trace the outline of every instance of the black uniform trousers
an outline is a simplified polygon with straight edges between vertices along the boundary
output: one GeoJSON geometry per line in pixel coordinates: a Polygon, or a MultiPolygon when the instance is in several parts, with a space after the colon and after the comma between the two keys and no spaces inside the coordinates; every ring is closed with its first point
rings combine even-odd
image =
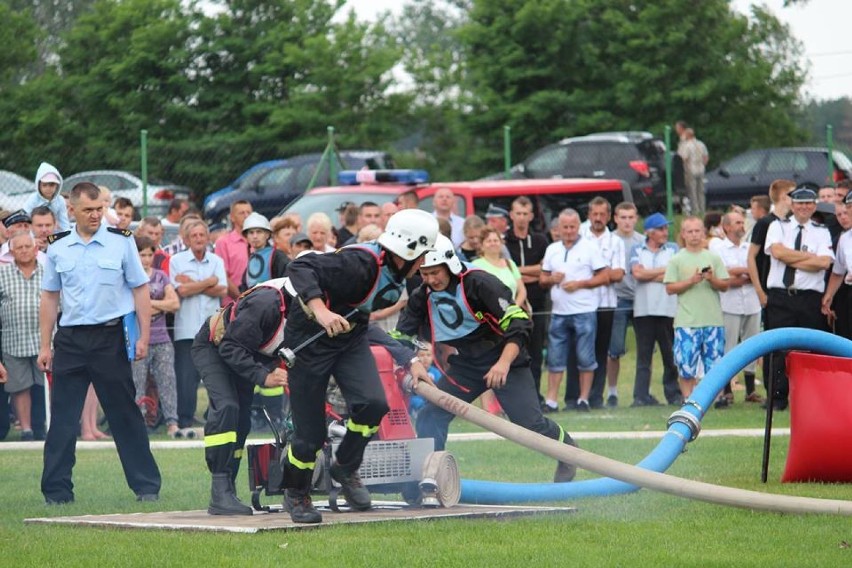
{"type": "Polygon", "coordinates": [[[673,339],[674,335],[673,318],[661,316],[642,316],[633,318],[634,331],[636,338],[636,373],[633,396],[634,401],[645,401],[650,394],[651,368],[655,342],[659,347],[663,365],[663,385],[664,395],[668,403],[676,403],[680,397],[680,390],[678,382],[678,373],[673,354],[673,339]]]}
{"type": "MultiPolygon", "coordinates": [[[[560,440],[562,431],[559,425],[543,415],[534,387],[532,375],[527,364],[510,368],[505,385],[493,391],[508,419],[513,423],[552,439],[560,440]]],[[[448,370],[448,376],[441,380],[437,385],[440,390],[469,403],[478,398],[487,388],[483,377],[491,368],[464,364],[457,355],[451,358],[451,366],[448,370]]],[[[431,403],[427,402],[417,415],[416,427],[419,438],[434,438],[436,451],[443,451],[446,444],[448,428],[455,415],[431,403]]]]}
{"type": "Polygon", "coordinates": [[[135,402],[135,391],[130,364],[128,360],[122,325],[59,327],[54,339],[53,380],[51,403],[51,422],[44,447],[44,466],[41,483],[41,491],[47,499],[58,502],[73,500],[72,470],[75,463],[75,452],[78,427],[89,384],[93,385],[109,424],[128,485],[137,495],[158,494],[161,486],[160,473],[150,449],[146,426],[135,402]]]}
{"type": "Polygon", "coordinates": [[[540,404],[544,404],[545,400],[540,391],[540,384],[543,371],[544,357],[544,351],[547,342],[550,317],[549,309],[543,305],[539,308],[533,308],[534,312],[531,318],[533,323],[533,327],[528,344],[528,348],[530,360],[530,367],[532,372],[536,393],[540,404]]]}
{"type": "MultiPolygon", "coordinates": [[[[362,331],[353,337],[338,336],[334,338],[323,337],[299,351],[294,365],[289,371],[289,394],[294,431],[289,450],[293,458],[302,464],[314,464],[318,451],[322,448],[327,437],[327,426],[325,414],[326,391],[330,376],[334,376],[349,409],[349,422],[346,432],[334,458],[345,472],[354,472],[360,467],[365,449],[372,435],[364,430],[356,431],[351,427],[375,429],[389,409],[386,397],[366,334],[362,331]]],[[[289,458],[284,474],[284,486],[305,491],[310,487],[313,473],[312,468],[300,467],[289,458]]]]}
{"type": "MultiPolygon", "coordinates": [[[[827,319],[821,312],[822,293],[808,290],[800,290],[790,294],[785,289],[770,288],[767,293],[767,300],[765,326],[766,330],[788,327],[798,327],[824,331],[828,331],[827,319]]],[[[769,354],[772,359],[774,400],[781,401],[786,401],[789,393],[789,386],[786,371],[786,351],[776,351],[769,354]]]]}
{"type": "Polygon", "coordinates": [[[834,333],[845,338],[852,340],[852,286],[843,283],[836,292],[832,306],[837,318],[835,324],[834,333]]]}
{"type": "Polygon", "coordinates": [[[235,374],[221,357],[216,346],[209,342],[209,323],[204,323],[193,342],[191,352],[192,360],[208,393],[208,416],[204,427],[205,443],[205,459],[210,473],[230,473],[234,479],[238,472],[244,446],[251,427],[251,410],[255,385],[235,374]]]}

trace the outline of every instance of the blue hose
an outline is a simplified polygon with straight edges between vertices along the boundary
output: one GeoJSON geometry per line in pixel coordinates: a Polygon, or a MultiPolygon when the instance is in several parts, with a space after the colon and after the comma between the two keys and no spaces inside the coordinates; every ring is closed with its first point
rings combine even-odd
{"type": "MultiPolygon", "coordinates": [[[[670,420],[669,428],[656,448],[636,466],[652,471],[665,472],[683,451],[687,443],[697,435],[689,423],[699,424],[718,394],[731,379],[752,361],[773,351],[786,350],[807,350],[834,356],[852,358],[852,341],[829,333],[801,328],[782,328],[761,333],[741,343],[722,358],[702,380],[680,410],[673,415],[681,415],[684,419],[677,421],[670,420]]],[[[485,504],[504,504],[520,502],[555,501],[584,497],[617,495],[637,491],[638,486],[608,478],[567,483],[512,483],[461,479],[461,502],[485,504]]]]}

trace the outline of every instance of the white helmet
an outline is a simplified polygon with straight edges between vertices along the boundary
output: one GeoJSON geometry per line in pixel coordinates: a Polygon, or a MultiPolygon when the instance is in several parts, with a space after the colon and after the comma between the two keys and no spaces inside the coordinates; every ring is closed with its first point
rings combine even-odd
{"type": "Polygon", "coordinates": [[[427,268],[445,264],[451,273],[458,276],[462,271],[463,267],[461,262],[456,254],[451,240],[443,235],[439,235],[435,243],[435,250],[431,252],[427,253],[421,268],[427,268]]]}
{"type": "Polygon", "coordinates": [[[266,217],[257,212],[253,212],[244,220],[242,232],[244,236],[250,229],[262,229],[272,233],[270,222],[266,217]]]}
{"type": "Polygon", "coordinates": [[[397,212],[389,218],[384,231],[376,241],[383,247],[406,261],[414,261],[425,253],[434,250],[435,241],[438,234],[438,223],[436,218],[431,214],[419,209],[408,209],[397,212]]]}

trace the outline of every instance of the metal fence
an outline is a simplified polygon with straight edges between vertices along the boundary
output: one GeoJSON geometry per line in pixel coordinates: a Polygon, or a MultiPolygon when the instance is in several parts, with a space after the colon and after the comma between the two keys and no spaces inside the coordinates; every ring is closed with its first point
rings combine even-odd
{"type": "MultiPolygon", "coordinates": [[[[556,178],[612,178],[624,180],[631,186],[634,199],[642,212],[661,211],[671,215],[678,210],[694,210],[694,205],[686,201],[684,166],[678,151],[677,137],[668,129],[661,135],[643,131],[603,132],[543,143],[539,149],[517,162],[513,161],[511,128],[506,126],[503,133],[503,171],[486,176],[491,179],[556,178]]],[[[221,189],[226,193],[234,187],[234,182],[249,183],[240,174],[253,170],[257,176],[271,174],[253,166],[280,157],[266,155],[259,146],[231,141],[197,144],[190,140],[175,142],[149,138],[143,131],[137,144],[127,148],[120,163],[101,170],[97,164],[89,164],[87,177],[66,167],[64,155],[45,157],[66,176],[65,191],[73,182],[87,179],[112,190],[114,197],[126,196],[137,206],[138,214],[164,214],[170,200],[175,197],[191,197],[201,208],[206,197],[221,189]]],[[[751,195],[765,194],[773,179],[786,178],[815,188],[833,186],[839,181],[852,177],[852,163],[844,152],[834,148],[832,126],[827,126],[824,146],[814,148],[754,150],[743,153],[704,173],[708,209],[725,208],[734,203],[747,206],[751,195]]],[[[312,155],[298,171],[280,171],[257,187],[258,198],[263,193],[274,194],[286,186],[292,191],[301,192],[313,186],[335,184],[337,171],[348,166],[335,145],[333,128],[329,128],[327,145],[312,155]]],[[[11,211],[21,208],[36,189],[34,169],[28,172],[0,171],[0,209],[11,211]]],[[[389,158],[371,165],[385,168],[393,163],[389,158]]]]}

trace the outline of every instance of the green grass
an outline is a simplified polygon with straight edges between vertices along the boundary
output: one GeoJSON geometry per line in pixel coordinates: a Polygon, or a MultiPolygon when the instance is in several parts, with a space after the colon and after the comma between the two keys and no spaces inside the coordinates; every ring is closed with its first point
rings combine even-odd
{"type": "MultiPolygon", "coordinates": [[[[661,566],[668,563],[689,566],[847,566],[852,564],[852,530],[848,519],[824,516],[797,516],[754,512],[708,504],[644,490],[628,495],[582,499],[556,504],[577,506],[576,514],[506,520],[444,520],[333,527],[317,531],[244,535],[121,530],[22,524],[24,518],[108,513],[204,509],[208,501],[209,481],[201,449],[167,449],[154,451],[164,479],[160,503],[137,503],[126,486],[116,454],[111,450],[79,451],[74,476],[77,502],[63,507],[45,507],[38,487],[42,461],[41,451],[0,451],[0,477],[3,489],[0,504],[0,566],[264,566],[276,563],[297,566],[547,566],[661,566]]],[[[846,485],[780,484],[788,438],[774,440],[769,484],[759,483],[761,438],[698,438],[668,471],[673,475],[727,486],[793,495],[852,500],[852,487],[846,485]]],[[[504,440],[483,442],[450,442],[448,449],[456,456],[463,478],[542,483],[552,477],[554,461],[504,440]]],[[[673,407],[628,408],[632,392],[633,344],[629,333],[630,352],[624,361],[619,391],[623,407],[584,414],[562,413],[551,415],[570,432],[663,430],[673,407]]],[[[708,412],[703,428],[761,428],[764,414],[757,406],[743,403],[741,390],[732,409],[708,412]]],[[[637,463],[657,445],[655,440],[591,440],[580,443],[585,450],[630,463],[637,463]]],[[[236,485],[244,500],[248,498],[245,465],[236,485]]],[[[479,430],[460,419],[451,425],[454,432],[479,430]]],[[[776,413],[776,426],[789,426],[789,413],[776,413]]],[[[651,391],[662,399],[658,371],[651,391]]],[[[581,470],[578,480],[597,477],[581,470]]]]}
{"type": "MultiPolygon", "coordinates": [[[[842,547],[852,539],[849,519],[821,516],[795,516],[753,512],[692,501],[644,490],[630,495],[582,499],[566,504],[578,507],[576,514],[508,520],[447,520],[333,527],[319,531],[242,535],[119,530],[22,524],[23,518],[125,512],[198,509],[206,506],[209,484],[201,450],[159,450],[155,452],[165,478],[160,503],[138,504],[124,482],[116,455],[111,451],[79,451],[75,475],[77,503],[59,508],[43,506],[38,486],[42,455],[36,451],[5,451],[0,454],[0,474],[5,488],[0,516],[0,547],[3,566],[140,566],[159,565],[192,566],[261,566],[276,562],[296,566],[338,565],[343,566],[521,566],[533,562],[537,566],[657,566],[676,563],[688,566],[845,566],[852,562],[852,551],[842,547]]],[[[852,499],[852,488],[845,485],[781,484],[776,481],[783,467],[785,443],[777,443],[771,466],[772,481],[765,486],[759,484],[760,439],[699,438],[671,469],[670,474],[719,484],[779,493],[843,499],[852,499]]],[[[512,481],[545,481],[552,475],[553,462],[507,441],[452,443],[463,477],[512,481]]],[[[654,441],[585,441],[584,449],[627,462],[637,462],[655,446],[654,441]]],[[[247,497],[245,473],[237,480],[240,494],[247,497]]]]}

